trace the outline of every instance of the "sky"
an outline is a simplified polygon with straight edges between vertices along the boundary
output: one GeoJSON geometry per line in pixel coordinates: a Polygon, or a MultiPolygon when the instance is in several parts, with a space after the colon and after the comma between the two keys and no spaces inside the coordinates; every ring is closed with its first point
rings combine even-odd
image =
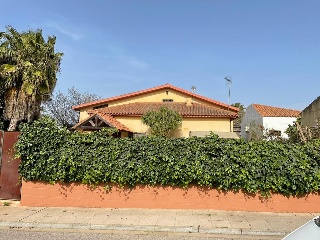
{"type": "Polygon", "coordinates": [[[1,32],[8,24],[20,31],[42,29],[45,39],[50,35],[57,36],[56,51],[64,53],[61,64],[61,71],[58,75],[58,81],[55,92],[67,93],[68,88],[75,87],[79,92],[96,94],[102,98],[107,98],[169,83],[180,88],[190,91],[192,86],[196,87],[195,93],[227,104],[239,102],[246,107],[253,103],[293,109],[302,110],[320,95],[320,0],[157,0],[28,0],[0,0],[1,13],[0,18],[1,32]],[[225,77],[232,80],[230,87],[230,101],[228,95],[229,88],[225,77]]]}

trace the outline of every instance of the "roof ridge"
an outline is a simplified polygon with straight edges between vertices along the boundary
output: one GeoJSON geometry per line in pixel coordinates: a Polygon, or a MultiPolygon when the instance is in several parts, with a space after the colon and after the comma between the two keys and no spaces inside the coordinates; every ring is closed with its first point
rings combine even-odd
{"type": "Polygon", "coordinates": [[[252,104],[253,108],[262,116],[267,117],[297,117],[300,115],[301,111],[292,109],[277,107],[259,104],[252,104]]]}
{"type": "Polygon", "coordinates": [[[260,104],[253,104],[251,105],[265,107],[269,108],[284,109],[293,111],[297,111],[301,112],[302,111],[298,110],[287,108],[272,106],[260,104]]]}

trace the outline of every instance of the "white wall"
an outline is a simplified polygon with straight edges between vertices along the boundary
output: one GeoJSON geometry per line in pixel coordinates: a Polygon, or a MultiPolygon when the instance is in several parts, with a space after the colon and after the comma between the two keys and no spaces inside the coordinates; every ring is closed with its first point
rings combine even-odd
{"type": "Polygon", "coordinates": [[[294,117],[264,117],[263,119],[263,123],[264,129],[269,130],[273,129],[276,130],[281,131],[281,137],[286,138],[288,138],[288,135],[283,132],[288,128],[289,123],[290,124],[292,125],[295,120],[296,122],[296,118],[294,117]]]}
{"type": "Polygon", "coordinates": [[[243,118],[241,124],[241,137],[247,139],[248,135],[247,131],[246,133],[246,128],[250,126],[250,124],[261,125],[262,127],[263,123],[263,120],[261,115],[257,112],[253,106],[254,105],[251,105],[247,107],[243,118]]]}

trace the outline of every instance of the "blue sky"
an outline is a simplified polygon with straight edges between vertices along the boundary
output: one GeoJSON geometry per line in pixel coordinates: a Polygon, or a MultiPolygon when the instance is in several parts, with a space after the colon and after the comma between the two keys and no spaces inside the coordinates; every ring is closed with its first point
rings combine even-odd
{"type": "Polygon", "coordinates": [[[56,50],[64,53],[56,91],[66,92],[68,88],[74,86],[81,92],[93,93],[106,98],[168,83],[190,91],[192,86],[196,86],[196,93],[228,104],[228,86],[224,79],[227,75],[232,79],[230,103],[239,102],[246,106],[255,103],[302,110],[320,95],[320,0],[147,0],[54,0],[33,0],[27,1],[19,0],[0,0],[1,11],[0,20],[2,32],[6,25],[11,25],[19,31],[41,28],[44,36],[53,35],[57,37],[56,50]]]}

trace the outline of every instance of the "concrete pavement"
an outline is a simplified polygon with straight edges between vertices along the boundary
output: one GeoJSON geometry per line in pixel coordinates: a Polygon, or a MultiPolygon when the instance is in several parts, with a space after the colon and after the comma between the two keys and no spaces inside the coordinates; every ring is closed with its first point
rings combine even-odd
{"type": "Polygon", "coordinates": [[[224,234],[251,238],[257,236],[273,237],[273,239],[280,239],[289,233],[307,222],[320,213],[269,213],[249,212],[227,211],[205,210],[178,210],[156,209],[129,209],[83,208],[28,207],[20,206],[19,201],[0,200],[0,228],[27,229],[57,229],[80,230],[121,231],[158,232],[185,233],[193,233],[206,234],[212,236],[224,234]]]}

